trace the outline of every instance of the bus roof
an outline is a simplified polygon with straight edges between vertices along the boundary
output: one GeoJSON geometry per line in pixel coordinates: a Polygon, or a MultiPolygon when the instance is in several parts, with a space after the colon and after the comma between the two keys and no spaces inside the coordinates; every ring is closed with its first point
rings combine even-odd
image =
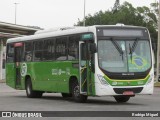
{"type": "Polygon", "coordinates": [[[7,43],[17,42],[26,41],[37,39],[50,38],[51,37],[60,36],[72,34],[88,32],[89,27],[77,27],[79,28],[76,27],[72,29],[62,30],[55,31],[55,30],[47,32],[43,31],[45,32],[40,32],[33,35],[21,37],[13,38],[7,40],[7,43]]]}
{"type": "Polygon", "coordinates": [[[136,26],[132,26],[117,24],[119,25],[97,25],[85,27],[71,27],[61,28],[55,29],[45,30],[41,30],[37,32],[33,35],[26,36],[22,37],[12,38],[7,40],[7,43],[19,42],[32,40],[39,39],[47,38],[66,35],[73,34],[83,33],[88,32],[94,32],[96,28],[105,27],[115,27],[116,29],[116,27],[120,28],[118,27],[131,28],[142,28],[144,29],[145,27],[136,26]]]}

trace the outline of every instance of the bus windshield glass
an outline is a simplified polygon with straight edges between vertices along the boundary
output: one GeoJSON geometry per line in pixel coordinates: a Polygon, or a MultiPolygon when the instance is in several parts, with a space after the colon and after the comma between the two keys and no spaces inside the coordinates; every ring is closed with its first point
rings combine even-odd
{"type": "Polygon", "coordinates": [[[144,40],[139,39],[129,40],[127,38],[125,39],[115,39],[98,40],[98,54],[99,64],[100,68],[106,71],[111,72],[144,72],[148,70],[151,66],[151,53],[150,49],[149,40],[144,40]]]}

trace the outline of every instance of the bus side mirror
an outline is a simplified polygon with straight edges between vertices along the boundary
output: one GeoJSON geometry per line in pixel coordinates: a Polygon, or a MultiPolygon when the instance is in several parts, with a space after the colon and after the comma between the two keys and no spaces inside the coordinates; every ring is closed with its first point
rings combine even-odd
{"type": "Polygon", "coordinates": [[[97,52],[97,48],[95,43],[90,43],[90,50],[91,54],[93,54],[97,52]]]}

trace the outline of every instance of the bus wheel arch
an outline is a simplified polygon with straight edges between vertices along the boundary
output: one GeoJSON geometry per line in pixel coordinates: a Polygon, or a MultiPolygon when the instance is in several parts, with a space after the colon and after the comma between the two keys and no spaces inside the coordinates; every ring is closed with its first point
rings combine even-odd
{"type": "Polygon", "coordinates": [[[28,75],[26,75],[25,78],[25,88],[26,90],[26,85],[28,80],[31,80],[31,77],[28,75]]]}
{"type": "Polygon", "coordinates": [[[38,98],[42,97],[43,92],[41,91],[34,91],[32,85],[31,77],[28,75],[25,77],[25,84],[26,94],[28,98],[38,98]]]}
{"type": "Polygon", "coordinates": [[[72,94],[73,99],[77,102],[83,103],[86,102],[87,98],[87,96],[85,95],[81,95],[80,93],[78,81],[77,77],[71,77],[70,81],[69,82],[70,90],[72,94]]]}
{"type": "Polygon", "coordinates": [[[73,82],[77,82],[78,84],[78,80],[76,76],[71,76],[69,80],[69,93],[72,93],[72,86],[73,82]]]}
{"type": "Polygon", "coordinates": [[[65,98],[72,97],[72,83],[75,81],[77,81],[77,77],[75,76],[71,76],[69,79],[69,84],[68,82],[69,86],[69,93],[61,93],[62,97],[65,98]]]}

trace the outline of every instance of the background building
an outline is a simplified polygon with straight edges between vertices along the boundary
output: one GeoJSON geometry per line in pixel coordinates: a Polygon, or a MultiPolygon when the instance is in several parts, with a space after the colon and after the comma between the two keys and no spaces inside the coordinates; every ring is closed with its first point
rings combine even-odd
{"type": "Polygon", "coordinates": [[[37,30],[41,30],[41,28],[32,26],[25,26],[14,24],[4,22],[0,22],[0,80],[5,79],[5,67],[6,51],[6,43],[7,39],[17,37],[23,36],[30,35],[34,34],[37,30]]]}

